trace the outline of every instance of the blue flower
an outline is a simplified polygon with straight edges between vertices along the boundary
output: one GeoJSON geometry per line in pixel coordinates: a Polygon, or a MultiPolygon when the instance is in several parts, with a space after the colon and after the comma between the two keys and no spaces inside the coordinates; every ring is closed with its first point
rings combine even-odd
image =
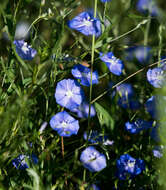
{"type": "Polygon", "coordinates": [[[33,153],[31,157],[23,154],[20,154],[18,157],[12,160],[12,163],[16,169],[25,170],[23,169],[29,168],[28,164],[26,163],[26,159],[30,161],[33,161],[34,164],[37,164],[38,163],[38,159],[33,153]]]}
{"type": "MultiPolygon", "coordinates": [[[[85,101],[82,102],[84,103],[81,103],[79,107],[72,110],[70,111],[77,113],[77,116],[80,118],[88,118],[89,114],[89,104],[85,101]]],[[[91,108],[90,117],[94,117],[96,114],[96,113],[95,109],[93,105],[91,105],[91,108]]]]}
{"type": "Polygon", "coordinates": [[[159,158],[163,157],[163,150],[164,146],[160,145],[162,146],[155,146],[152,152],[153,152],[154,157],[159,158]]]}
{"type": "Polygon", "coordinates": [[[131,98],[129,97],[130,98],[126,97],[120,97],[118,100],[118,105],[125,109],[130,109],[135,110],[139,109],[141,105],[139,101],[132,97],[131,98]]]}
{"type": "Polygon", "coordinates": [[[102,154],[96,150],[93,146],[90,146],[86,148],[81,154],[80,159],[83,164],[83,166],[92,172],[98,172],[105,168],[106,166],[106,158],[104,154],[102,154]]]}
{"type": "Polygon", "coordinates": [[[86,132],[84,132],[84,136],[83,134],[85,140],[87,140],[87,137],[89,142],[94,144],[97,143],[102,143],[104,145],[113,145],[114,141],[110,141],[108,137],[108,136],[101,134],[97,133],[99,132],[95,130],[96,131],[92,131],[89,136],[89,138],[86,132]]]}
{"type": "Polygon", "coordinates": [[[157,67],[153,69],[148,69],[147,74],[147,79],[150,84],[156,88],[161,88],[165,85],[166,75],[165,71],[161,68],[159,67],[157,67]]]}
{"type": "Polygon", "coordinates": [[[23,40],[16,40],[12,43],[14,43],[16,47],[16,51],[19,56],[24,60],[28,60],[28,61],[32,60],[35,56],[37,52],[36,50],[31,48],[31,46],[27,44],[28,43],[23,40]]]}
{"type": "Polygon", "coordinates": [[[112,1],[110,0],[99,0],[104,3],[107,2],[112,1]]]}
{"type": "Polygon", "coordinates": [[[151,48],[146,46],[133,46],[135,47],[131,47],[126,50],[127,55],[126,59],[130,61],[131,61],[136,58],[139,62],[139,63],[144,64],[148,64],[150,59],[151,59],[152,55],[151,50],[151,48]]]}
{"type": "Polygon", "coordinates": [[[137,4],[136,7],[137,5],[137,10],[143,13],[149,12],[152,16],[157,16],[159,13],[158,7],[157,6],[155,0],[138,0],[137,4]]]}
{"type": "Polygon", "coordinates": [[[149,121],[150,122],[146,121],[142,120],[143,119],[139,119],[134,122],[130,122],[132,123],[129,122],[126,122],[125,125],[125,129],[131,133],[134,134],[136,134],[145,129],[147,129],[151,127],[152,127],[153,122],[149,121]]]}
{"type": "Polygon", "coordinates": [[[108,53],[103,55],[103,53],[100,53],[100,58],[104,63],[105,61],[105,63],[110,71],[111,72],[116,75],[118,75],[118,76],[122,74],[122,69],[123,71],[124,66],[121,60],[116,58],[112,52],[108,52],[108,53]]]}
{"type": "Polygon", "coordinates": [[[61,112],[60,112],[53,116],[50,121],[50,125],[53,130],[57,131],[57,132],[60,136],[69,137],[74,134],[75,136],[78,132],[79,128],[79,124],[78,120],[77,120],[71,116],[65,111],[61,112]]]}
{"type": "MultiPolygon", "coordinates": [[[[75,65],[71,72],[72,72],[72,75],[76,78],[81,80],[81,82],[80,83],[85,86],[90,86],[91,78],[91,70],[87,67],[84,66],[80,64],[76,65],[75,65]]],[[[98,72],[96,71],[95,70],[92,74],[92,84],[98,84],[98,72]]]]}
{"type": "Polygon", "coordinates": [[[55,93],[55,98],[57,103],[62,106],[70,110],[74,109],[75,108],[79,107],[79,106],[82,102],[84,98],[84,93],[79,84],[76,80],[70,79],[65,79],[59,82],[58,82],[55,93]]]}
{"type": "Polygon", "coordinates": [[[119,93],[120,97],[125,97],[130,98],[134,95],[134,91],[132,85],[128,83],[125,83],[121,84],[116,87],[116,91],[119,93]]]}
{"type": "Polygon", "coordinates": [[[118,175],[119,179],[124,180],[128,177],[131,178],[132,178],[137,175],[138,175],[145,169],[145,165],[143,160],[139,159],[136,159],[132,157],[128,154],[123,154],[125,155],[121,155],[119,159],[118,159],[116,163],[118,170],[118,175]]]}
{"type": "Polygon", "coordinates": [[[94,18],[93,13],[92,11],[87,11],[89,12],[83,12],[81,13],[70,21],[68,22],[68,26],[72,29],[74,29],[82,33],[87,36],[91,35],[95,35],[97,38],[101,33],[101,24],[99,19],[98,18],[94,18]]]}

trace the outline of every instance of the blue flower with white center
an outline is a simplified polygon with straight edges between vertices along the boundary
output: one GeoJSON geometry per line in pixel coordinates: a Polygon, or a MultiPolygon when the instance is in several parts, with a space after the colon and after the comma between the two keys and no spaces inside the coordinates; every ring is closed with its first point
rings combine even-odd
{"type": "Polygon", "coordinates": [[[89,170],[89,171],[94,172],[98,172],[102,170],[106,167],[106,158],[104,154],[102,154],[96,150],[93,146],[90,146],[88,147],[81,153],[80,160],[83,164],[83,166],[89,170]]]}
{"type": "Polygon", "coordinates": [[[128,177],[131,178],[132,178],[137,175],[139,175],[144,169],[145,171],[145,166],[144,161],[140,159],[136,159],[132,157],[128,154],[123,154],[125,155],[121,155],[119,159],[118,159],[116,163],[118,171],[118,175],[119,179],[124,180],[128,177]]]}
{"type": "Polygon", "coordinates": [[[98,18],[94,18],[93,13],[92,11],[87,11],[89,12],[83,12],[81,13],[77,16],[68,22],[68,26],[72,29],[74,29],[78,31],[87,36],[91,35],[95,35],[97,38],[101,33],[101,24],[99,19],[98,18]]]}
{"type": "Polygon", "coordinates": [[[152,56],[151,49],[150,47],[144,46],[133,46],[135,47],[131,47],[126,50],[126,55],[127,53],[126,59],[130,61],[134,61],[132,60],[137,59],[139,63],[144,64],[148,64],[152,56]]]}
{"type": "Polygon", "coordinates": [[[111,72],[114,74],[119,76],[120,74],[121,76],[124,66],[121,60],[116,58],[112,52],[108,52],[107,54],[100,53],[100,58],[104,63],[105,61],[105,63],[110,71],[111,72]]]}
{"type": "MultiPolygon", "coordinates": [[[[91,80],[91,70],[87,67],[84,66],[80,64],[76,65],[75,65],[72,70],[72,72],[71,70],[73,76],[77,79],[80,79],[81,80],[80,83],[85,86],[90,86],[91,80]]],[[[92,73],[92,85],[94,84],[98,84],[98,73],[99,72],[95,71],[93,72],[92,73]]]]}
{"type": "MultiPolygon", "coordinates": [[[[71,111],[76,113],[79,118],[88,118],[89,112],[89,104],[85,101],[82,102],[84,103],[81,103],[79,107],[72,110],[71,111]]],[[[91,105],[91,108],[90,117],[94,117],[96,114],[96,113],[95,109],[93,105],[91,105]]]]}
{"type": "Polygon", "coordinates": [[[136,120],[135,122],[131,122],[130,124],[130,122],[126,122],[125,125],[125,129],[131,133],[134,134],[136,134],[143,130],[147,129],[152,127],[153,122],[151,121],[145,121],[141,119],[136,120]]]}
{"type": "Polygon", "coordinates": [[[31,61],[35,56],[37,52],[35,49],[31,48],[31,46],[27,44],[28,43],[23,40],[16,40],[12,43],[14,43],[16,47],[16,51],[19,56],[24,60],[31,61]]]}
{"type": "Polygon", "coordinates": [[[158,88],[162,88],[165,84],[166,77],[166,73],[162,68],[158,67],[157,67],[153,69],[148,69],[147,74],[147,79],[148,81],[153,87],[158,88]]]}
{"type": "Polygon", "coordinates": [[[60,112],[53,116],[50,121],[50,125],[53,130],[57,131],[57,132],[60,136],[69,137],[72,135],[76,135],[78,132],[79,128],[79,124],[78,120],[77,120],[71,116],[65,111],[61,112],[60,112]]]}
{"type": "Polygon", "coordinates": [[[38,162],[38,159],[33,153],[31,157],[23,154],[20,154],[18,157],[12,160],[12,163],[16,169],[25,170],[23,169],[29,168],[28,164],[26,163],[26,159],[33,162],[35,164],[39,163],[38,162]]]}
{"type": "Polygon", "coordinates": [[[79,107],[79,106],[82,102],[84,98],[84,94],[83,90],[82,90],[80,85],[76,80],[70,79],[65,79],[59,82],[58,83],[55,92],[55,98],[57,103],[63,107],[68,108],[66,109],[72,110],[79,107]]]}
{"type": "Polygon", "coordinates": [[[89,142],[94,144],[97,143],[102,143],[104,145],[113,145],[114,141],[110,141],[108,137],[108,136],[101,134],[97,133],[99,132],[95,130],[96,131],[92,131],[89,136],[89,138],[86,132],[84,132],[84,136],[83,134],[85,140],[87,140],[87,137],[89,142]]]}
{"type": "Polygon", "coordinates": [[[156,4],[155,0],[138,0],[137,4],[136,6],[138,11],[142,13],[144,13],[148,12],[153,16],[157,16],[159,14],[159,10],[156,4]]]}

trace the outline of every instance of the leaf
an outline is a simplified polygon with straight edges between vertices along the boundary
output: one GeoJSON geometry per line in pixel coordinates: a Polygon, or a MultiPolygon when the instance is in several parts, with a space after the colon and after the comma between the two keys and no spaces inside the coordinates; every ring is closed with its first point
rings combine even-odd
{"type": "Polygon", "coordinates": [[[113,131],[114,127],[114,121],[112,117],[110,116],[109,112],[106,111],[100,104],[96,103],[95,102],[95,107],[97,114],[101,127],[103,127],[105,125],[107,127],[112,129],[113,131]]]}

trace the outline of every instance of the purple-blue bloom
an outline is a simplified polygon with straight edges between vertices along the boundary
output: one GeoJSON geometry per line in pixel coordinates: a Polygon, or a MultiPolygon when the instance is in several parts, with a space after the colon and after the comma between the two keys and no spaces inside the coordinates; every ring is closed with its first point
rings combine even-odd
{"type": "Polygon", "coordinates": [[[131,122],[130,124],[130,122],[126,122],[125,125],[125,129],[131,133],[134,134],[136,134],[145,129],[147,129],[151,127],[152,127],[153,122],[151,121],[145,121],[141,119],[137,119],[135,122],[131,122]]]}
{"type": "Polygon", "coordinates": [[[124,180],[126,179],[126,177],[132,178],[137,175],[139,175],[144,169],[145,171],[145,166],[144,161],[140,159],[136,159],[132,157],[128,154],[123,154],[125,155],[121,155],[119,159],[118,159],[116,163],[118,171],[118,175],[119,179],[124,180]]]}
{"type": "Polygon", "coordinates": [[[137,10],[140,12],[144,13],[148,12],[153,16],[157,16],[159,13],[158,7],[157,6],[155,0],[138,0],[137,4],[136,7],[137,5],[137,10]]]}
{"type": "Polygon", "coordinates": [[[72,29],[74,29],[78,31],[87,36],[91,35],[95,35],[97,38],[101,33],[101,24],[99,19],[98,18],[94,18],[93,11],[89,11],[87,12],[83,12],[81,13],[77,16],[68,22],[68,26],[72,29]]]}
{"type": "Polygon", "coordinates": [[[33,162],[35,164],[39,163],[38,162],[38,159],[33,153],[31,157],[23,154],[20,154],[18,157],[12,160],[12,163],[16,169],[25,170],[23,169],[29,168],[28,164],[26,163],[26,159],[33,162]]]}
{"type": "Polygon", "coordinates": [[[152,152],[153,152],[154,157],[159,158],[161,158],[163,155],[163,151],[162,153],[164,146],[160,145],[162,146],[155,146],[152,152]]]}
{"type": "Polygon", "coordinates": [[[120,96],[121,97],[125,97],[129,98],[133,96],[134,95],[134,91],[132,85],[128,83],[124,83],[119,85],[116,87],[116,90],[120,96]]]}
{"type": "Polygon", "coordinates": [[[107,54],[100,53],[100,58],[104,63],[105,61],[105,63],[110,71],[111,72],[114,74],[119,76],[120,74],[121,76],[124,66],[121,60],[115,57],[113,53],[112,52],[108,52],[107,54]]]}
{"type": "Polygon", "coordinates": [[[153,87],[158,88],[162,88],[165,84],[166,77],[166,73],[162,68],[158,67],[152,69],[148,69],[147,74],[147,79],[148,81],[153,87]]]}
{"type": "MultiPolygon", "coordinates": [[[[84,66],[80,64],[78,64],[74,66],[71,72],[72,72],[72,74],[76,79],[80,79],[81,80],[80,83],[85,86],[90,86],[91,80],[91,70],[87,67],[84,66]]],[[[98,84],[98,73],[99,72],[95,71],[93,72],[92,73],[92,85],[94,84],[98,84]]]]}
{"type": "Polygon", "coordinates": [[[110,141],[108,137],[108,136],[101,134],[97,133],[99,132],[95,130],[91,132],[89,136],[89,138],[86,132],[84,132],[84,138],[86,141],[88,137],[88,141],[91,143],[95,143],[93,144],[98,143],[102,143],[104,145],[113,145],[114,141],[110,141]]]}
{"type": "Polygon", "coordinates": [[[59,82],[58,83],[55,92],[55,98],[57,103],[63,107],[64,107],[70,110],[77,108],[82,102],[84,98],[84,94],[83,90],[82,90],[80,85],[76,80],[70,79],[65,79],[59,82]]]}
{"type": "Polygon", "coordinates": [[[132,61],[134,59],[136,59],[140,62],[138,63],[144,64],[148,64],[150,59],[151,59],[152,55],[151,50],[151,48],[146,46],[133,46],[135,47],[131,47],[126,50],[127,55],[126,58],[127,60],[132,61]]]}
{"type": "Polygon", "coordinates": [[[104,3],[111,1],[112,0],[99,0],[104,3]]]}
{"type": "MultiPolygon", "coordinates": [[[[70,111],[77,113],[77,116],[80,118],[88,118],[89,112],[89,104],[85,101],[83,101],[78,108],[76,108],[70,111]]],[[[95,109],[93,105],[91,105],[91,108],[90,117],[94,117],[96,114],[96,113],[95,109]]]]}
{"type": "Polygon", "coordinates": [[[23,40],[14,40],[13,44],[14,43],[16,47],[16,51],[19,56],[24,60],[28,60],[28,61],[32,60],[35,56],[37,52],[35,49],[31,48],[31,46],[27,44],[28,43],[23,40]]]}
{"type": "Polygon", "coordinates": [[[94,172],[98,172],[102,170],[106,167],[107,163],[106,165],[106,159],[105,155],[96,150],[93,146],[90,146],[88,147],[81,153],[80,160],[83,164],[83,166],[89,170],[89,171],[94,172]]]}
{"type": "Polygon", "coordinates": [[[65,111],[61,111],[63,112],[60,112],[53,116],[50,121],[50,125],[53,130],[57,131],[57,132],[60,136],[69,137],[74,134],[75,136],[78,132],[79,128],[79,124],[78,120],[77,120],[71,116],[65,111]]]}
{"type": "Polygon", "coordinates": [[[118,105],[123,108],[126,109],[136,110],[140,108],[141,105],[139,101],[132,97],[131,98],[129,97],[130,98],[126,97],[120,97],[118,100],[118,105]]]}

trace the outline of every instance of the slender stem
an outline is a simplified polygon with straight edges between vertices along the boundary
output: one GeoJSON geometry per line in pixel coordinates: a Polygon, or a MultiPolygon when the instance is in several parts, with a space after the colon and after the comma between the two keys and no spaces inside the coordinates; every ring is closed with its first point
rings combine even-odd
{"type": "Polygon", "coordinates": [[[144,46],[147,46],[148,42],[149,31],[150,29],[151,19],[151,15],[149,14],[147,23],[146,28],[144,35],[144,46]]]}
{"type": "Polygon", "coordinates": [[[104,5],[104,12],[103,17],[103,21],[105,21],[105,18],[107,6],[107,2],[105,2],[104,5]]]}
{"type": "MultiPolygon", "coordinates": [[[[91,77],[90,86],[89,101],[89,106],[88,121],[88,130],[90,126],[90,119],[91,107],[92,93],[92,77],[93,69],[94,59],[95,45],[95,34],[93,34],[92,39],[92,44],[91,59],[91,77]]],[[[94,9],[94,18],[96,18],[97,10],[97,0],[95,0],[94,9]]]]}
{"type": "Polygon", "coordinates": [[[160,25],[159,28],[158,36],[159,40],[159,44],[158,57],[158,61],[160,61],[162,48],[162,35],[163,25],[160,25]]]}
{"type": "Polygon", "coordinates": [[[166,64],[166,59],[162,59],[164,60],[161,60],[152,64],[149,65],[135,72],[127,77],[123,80],[117,83],[116,85],[112,86],[113,87],[105,91],[93,100],[91,101],[91,105],[92,104],[98,100],[106,94],[111,90],[115,88],[119,85],[131,78],[141,72],[148,68],[158,64],[161,62],[165,62],[166,64]]]}
{"type": "Polygon", "coordinates": [[[64,160],[64,145],[63,136],[61,136],[61,144],[62,156],[64,160]]]}

